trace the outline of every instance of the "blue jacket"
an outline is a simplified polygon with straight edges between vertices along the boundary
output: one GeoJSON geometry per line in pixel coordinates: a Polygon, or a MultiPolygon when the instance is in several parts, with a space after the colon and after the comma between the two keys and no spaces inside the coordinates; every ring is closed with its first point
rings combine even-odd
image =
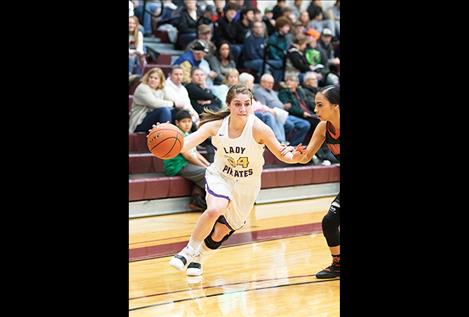
{"type": "Polygon", "coordinates": [[[174,65],[179,65],[183,63],[184,61],[188,61],[193,67],[196,66],[200,65],[200,61],[196,61],[192,52],[192,51],[189,50],[181,55],[173,64],[174,65]]]}
{"type": "Polygon", "coordinates": [[[265,42],[264,37],[256,37],[253,35],[251,35],[245,39],[243,49],[243,55],[245,60],[252,60],[263,59],[264,50],[265,48],[265,42]]]}

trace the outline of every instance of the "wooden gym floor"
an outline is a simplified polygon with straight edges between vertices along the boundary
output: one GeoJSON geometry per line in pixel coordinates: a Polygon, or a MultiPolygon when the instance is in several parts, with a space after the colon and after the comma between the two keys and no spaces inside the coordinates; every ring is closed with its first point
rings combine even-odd
{"type": "Polygon", "coordinates": [[[245,226],[230,237],[219,250],[202,262],[204,273],[202,277],[190,277],[168,265],[171,257],[186,245],[196,221],[201,213],[195,212],[129,220],[129,316],[268,316],[307,316],[326,317],[339,316],[339,307],[340,283],[339,279],[319,280],[314,276],[316,272],[329,265],[331,261],[329,250],[322,234],[321,221],[334,197],[323,198],[255,206],[245,226]]]}

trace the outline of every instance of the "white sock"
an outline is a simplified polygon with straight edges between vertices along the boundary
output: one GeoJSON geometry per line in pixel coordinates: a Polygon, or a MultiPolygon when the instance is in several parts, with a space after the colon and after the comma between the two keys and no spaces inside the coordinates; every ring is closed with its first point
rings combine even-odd
{"type": "Polygon", "coordinates": [[[214,254],[217,250],[215,250],[211,249],[206,246],[205,241],[203,241],[199,250],[201,258],[201,262],[203,258],[204,259],[205,259],[209,257],[214,254]]]}
{"type": "Polygon", "coordinates": [[[194,250],[195,252],[199,252],[199,251],[201,248],[201,242],[195,240],[191,237],[188,243],[188,246],[194,250]]]}

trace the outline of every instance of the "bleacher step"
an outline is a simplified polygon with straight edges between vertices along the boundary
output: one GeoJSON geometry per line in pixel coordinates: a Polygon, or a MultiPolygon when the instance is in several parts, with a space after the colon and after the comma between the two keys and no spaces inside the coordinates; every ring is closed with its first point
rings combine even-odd
{"type": "MultiPolygon", "coordinates": [[[[325,197],[337,195],[340,189],[340,182],[335,182],[333,183],[318,184],[266,189],[262,189],[256,201],[256,204],[262,204],[278,202],[325,197]]],[[[191,211],[188,206],[191,197],[178,197],[176,198],[171,198],[150,200],[129,202],[129,219],[153,216],[178,213],[191,211]]]]}

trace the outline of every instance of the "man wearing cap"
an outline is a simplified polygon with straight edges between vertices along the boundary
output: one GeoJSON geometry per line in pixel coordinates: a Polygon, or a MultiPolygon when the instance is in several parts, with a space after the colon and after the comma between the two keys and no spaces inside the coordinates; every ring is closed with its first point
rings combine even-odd
{"type": "Polygon", "coordinates": [[[332,43],[331,43],[333,35],[331,30],[327,28],[324,28],[321,33],[321,36],[319,41],[318,42],[318,47],[324,51],[326,55],[327,61],[323,62],[325,67],[325,68],[329,69],[329,64],[339,65],[341,63],[340,62],[339,58],[336,58],[334,53],[334,49],[332,43]]]}
{"type": "Polygon", "coordinates": [[[172,65],[181,65],[183,72],[183,83],[191,83],[191,69],[194,67],[198,67],[203,59],[209,51],[205,43],[200,40],[196,40],[190,47],[190,49],[180,56],[172,65]]]}
{"type": "Polygon", "coordinates": [[[216,47],[214,43],[212,41],[213,32],[212,31],[212,27],[206,24],[201,24],[198,26],[197,33],[197,39],[188,44],[188,47],[190,47],[198,40],[202,40],[207,45],[208,49],[209,50],[208,55],[213,55],[216,51],[216,47]]]}

